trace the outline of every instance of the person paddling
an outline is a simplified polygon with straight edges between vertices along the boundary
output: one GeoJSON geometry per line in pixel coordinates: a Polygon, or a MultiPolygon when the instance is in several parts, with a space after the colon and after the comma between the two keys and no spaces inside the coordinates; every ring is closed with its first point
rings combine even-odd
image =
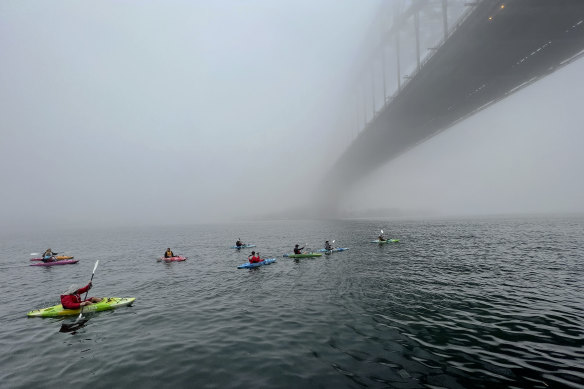
{"type": "Polygon", "coordinates": [[[237,239],[239,240],[237,240],[235,246],[238,248],[240,248],[245,245],[242,243],[240,238],[237,239]]]}
{"type": "Polygon", "coordinates": [[[51,248],[49,248],[43,253],[42,260],[44,262],[53,262],[57,260],[55,257],[56,254],[58,254],[58,253],[54,253],[51,248]]]}
{"type": "Polygon", "coordinates": [[[333,250],[333,246],[330,244],[328,240],[325,243],[325,250],[329,251],[333,250]]]}
{"type": "Polygon", "coordinates": [[[305,247],[299,248],[299,244],[296,244],[294,250],[294,254],[302,254],[302,251],[304,248],[305,247]]]}
{"type": "Polygon", "coordinates": [[[252,251],[251,255],[248,256],[248,259],[250,263],[258,263],[262,261],[260,258],[259,251],[256,256],[256,254],[255,251],[252,251]]]}
{"type": "Polygon", "coordinates": [[[100,302],[103,298],[94,297],[84,300],[81,299],[80,294],[87,292],[92,286],[92,282],[89,282],[85,287],[79,288],[78,285],[71,285],[63,293],[60,297],[62,305],[64,309],[79,309],[83,306],[91,305],[94,303],[100,302]]]}
{"type": "Polygon", "coordinates": [[[380,242],[383,242],[387,240],[387,239],[384,238],[383,234],[380,234],[378,238],[380,242]]]}
{"type": "Polygon", "coordinates": [[[170,258],[175,257],[175,256],[171,249],[169,248],[168,247],[164,254],[164,258],[170,258]]]}

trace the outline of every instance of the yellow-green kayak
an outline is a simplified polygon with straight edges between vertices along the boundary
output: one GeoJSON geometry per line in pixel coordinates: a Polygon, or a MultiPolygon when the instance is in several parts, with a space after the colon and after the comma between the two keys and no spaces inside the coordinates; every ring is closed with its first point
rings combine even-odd
{"type": "MultiPolygon", "coordinates": [[[[83,313],[95,312],[109,310],[124,306],[129,306],[134,302],[135,298],[130,298],[108,297],[97,303],[83,307],[83,313]]],[[[49,317],[68,316],[77,315],[82,311],[79,309],[64,309],[62,305],[59,304],[54,306],[46,308],[34,310],[27,313],[27,316],[32,317],[49,317]]]]}

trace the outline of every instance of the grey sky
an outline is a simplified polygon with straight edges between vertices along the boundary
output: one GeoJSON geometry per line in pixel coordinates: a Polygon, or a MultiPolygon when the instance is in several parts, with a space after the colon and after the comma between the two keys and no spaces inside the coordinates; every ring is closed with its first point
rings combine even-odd
{"type": "Polygon", "coordinates": [[[305,1],[149,1],[131,2],[21,1],[0,2],[0,50],[3,58],[0,71],[0,124],[3,179],[14,189],[2,193],[2,220],[8,223],[36,223],[47,219],[59,222],[139,223],[144,222],[192,222],[252,214],[303,203],[313,194],[308,191],[290,191],[298,180],[310,186],[324,173],[322,145],[335,129],[330,126],[336,101],[378,2],[374,1],[305,1]]]}
{"type": "MultiPolygon", "coordinates": [[[[336,130],[350,74],[365,33],[381,1],[344,0],[294,1],[102,1],[98,2],[5,0],[0,3],[0,172],[5,186],[0,194],[2,227],[36,225],[48,221],[58,224],[188,223],[259,215],[308,203],[322,176],[346,146],[347,135],[336,130]]],[[[584,145],[578,117],[584,63],[580,61],[477,115],[385,167],[347,197],[346,204],[356,208],[381,207],[436,209],[446,213],[487,213],[507,211],[583,210],[581,175],[583,160],[578,146],[584,145]]]]}

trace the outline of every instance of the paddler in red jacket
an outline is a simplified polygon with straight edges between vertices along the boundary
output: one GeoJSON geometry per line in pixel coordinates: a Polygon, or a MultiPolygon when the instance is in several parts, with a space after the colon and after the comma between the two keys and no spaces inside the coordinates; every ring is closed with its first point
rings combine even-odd
{"type": "Polygon", "coordinates": [[[258,263],[262,261],[260,258],[259,253],[258,251],[257,257],[255,251],[252,251],[252,254],[249,256],[248,257],[250,263],[258,263]]]}
{"type": "Polygon", "coordinates": [[[81,299],[80,294],[84,293],[91,289],[92,284],[91,282],[82,288],[79,288],[78,285],[71,285],[61,296],[61,303],[64,309],[80,309],[81,306],[86,306],[100,301],[103,299],[96,297],[90,297],[89,299],[83,300],[81,299]]]}

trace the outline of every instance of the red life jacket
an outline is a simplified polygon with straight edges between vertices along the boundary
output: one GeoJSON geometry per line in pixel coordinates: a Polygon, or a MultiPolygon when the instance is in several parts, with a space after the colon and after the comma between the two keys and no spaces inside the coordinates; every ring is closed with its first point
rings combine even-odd
{"type": "Polygon", "coordinates": [[[80,294],[88,291],[89,289],[88,285],[84,287],[77,290],[75,294],[65,295],[60,296],[62,306],[66,309],[80,309],[80,303],[88,300],[81,300],[80,294]]]}

